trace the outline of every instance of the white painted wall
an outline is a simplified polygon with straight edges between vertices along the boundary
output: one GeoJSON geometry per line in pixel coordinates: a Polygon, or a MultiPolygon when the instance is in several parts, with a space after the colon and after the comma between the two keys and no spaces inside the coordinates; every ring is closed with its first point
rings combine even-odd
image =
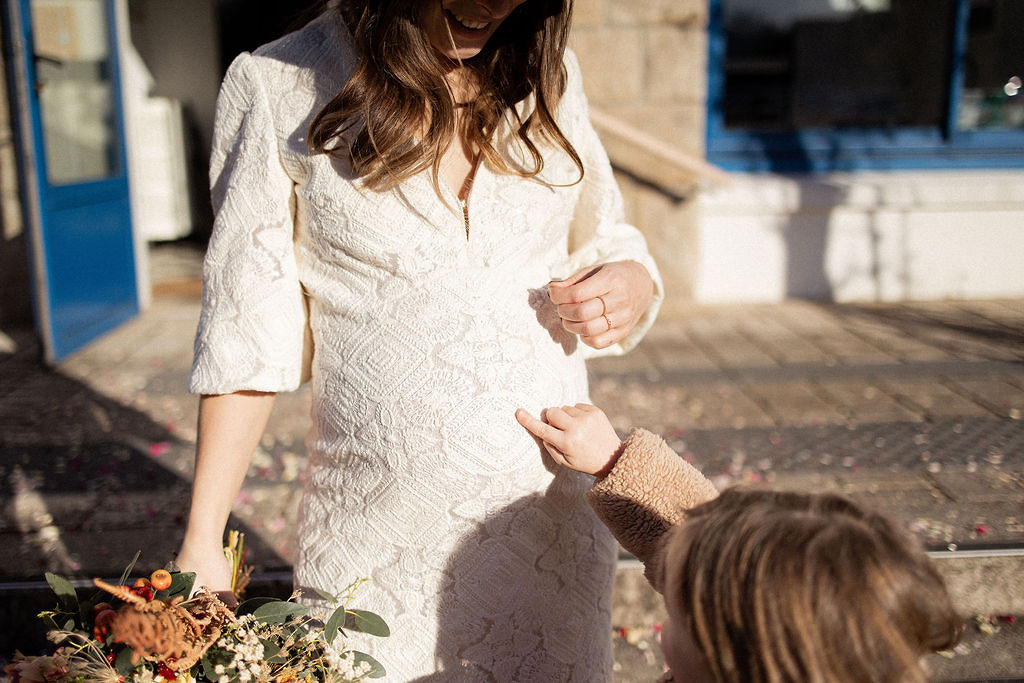
{"type": "Polygon", "coordinates": [[[182,103],[187,118],[194,126],[198,138],[195,142],[204,156],[208,153],[214,118],[215,102],[222,76],[220,64],[218,29],[215,0],[129,0],[131,39],[154,80],[152,95],[176,100],[182,103]]]}
{"type": "Polygon", "coordinates": [[[699,201],[697,270],[693,298],[702,303],[776,301],[792,297],[841,301],[885,301],[1024,296],[1024,170],[861,173],[795,176],[735,174],[735,183],[701,193],[699,201]]]}

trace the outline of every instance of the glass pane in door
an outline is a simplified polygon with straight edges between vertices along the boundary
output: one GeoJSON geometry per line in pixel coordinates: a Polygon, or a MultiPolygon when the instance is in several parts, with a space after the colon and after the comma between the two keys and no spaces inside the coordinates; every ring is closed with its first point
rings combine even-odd
{"type": "Polygon", "coordinates": [[[111,73],[112,65],[108,35],[109,25],[105,0],[31,0],[37,87],[41,113],[47,177],[51,185],[62,185],[102,179],[118,173],[114,95],[111,73]]]}

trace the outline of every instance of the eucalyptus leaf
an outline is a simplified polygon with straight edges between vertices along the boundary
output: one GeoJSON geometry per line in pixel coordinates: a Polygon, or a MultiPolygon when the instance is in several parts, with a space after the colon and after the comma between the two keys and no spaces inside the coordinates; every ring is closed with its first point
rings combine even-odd
{"type": "Polygon", "coordinates": [[[220,677],[216,674],[215,669],[216,664],[212,660],[208,652],[202,658],[201,662],[205,676],[208,680],[215,681],[220,677]]]}
{"type": "Polygon", "coordinates": [[[344,627],[379,637],[386,637],[390,636],[390,630],[386,623],[381,617],[374,613],[362,610],[346,610],[347,616],[344,627]]]}
{"type": "Polygon", "coordinates": [[[270,597],[256,597],[244,601],[236,608],[235,613],[236,617],[240,617],[249,614],[253,614],[257,608],[270,603],[281,602],[281,599],[270,597]]]}
{"type": "Polygon", "coordinates": [[[298,616],[302,616],[308,613],[308,609],[306,606],[291,602],[279,601],[275,601],[263,605],[257,608],[252,614],[259,620],[269,624],[282,624],[298,616]]]}
{"type": "Polygon", "coordinates": [[[373,679],[378,679],[386,676],[386,671],[383,665],[375,659],[369,655],[358,651],[353,651],[353,660],[356,666],[364,662],[370,665],[370,670],[366,677],[373,679]]]}
{"type": "Polygon", "coordinates": [[[320,589],[314,588],[303,588],[303,591],[311,590],[321,599],[332,604],[336,604],[337,600],[336,596],[330,594],[320,589]]]}
{"type": "Polygon", "coordinates": [[[325,640],[328,644],[332,644],[339,631],[344,624],[346,619],[346,611],[344,607],[338,607],[332,614],[326,623],[323,632],[325,640]]]}
{"type": "Polygon", "coordinates": [[[276,643],[268,639],[260,639],[264,649],[263,654],[264,661],[270,664],[277,664],[284,663],[288,660],[287,653],[281,654],[283,648],[276,643]]]}
{"type": "Polygon", "coordinates": [[[132,661],[133,650],[127,646],[118,653],[114,663],[114,667],[120,675],[127,677],[136,667],[136,666],[132,661]]]}
{"type": "Polygon", "coordinates": [[[56,595],[62,610],[73,613],[77,613],[79,609],[77,594],[73,586],[66,578],[46,571],[45,576],[47,582],[56,595]]]}

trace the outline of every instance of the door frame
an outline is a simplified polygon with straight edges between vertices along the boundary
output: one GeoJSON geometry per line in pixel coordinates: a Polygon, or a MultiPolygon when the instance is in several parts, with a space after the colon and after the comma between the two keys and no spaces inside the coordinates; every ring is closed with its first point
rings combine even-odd
{"type": "MultiPolygon", "coordinates": [[[[42,343],[44,361],[53,366],[89,341],[76,341],[67,345],[57,336],[47,250],[45,199],[48,185],[41,113],[37,102],[34,106],[29,89],[36,78],[31,41],[30,0],[5,0],[4,31],[12,123],[16,146],[23,216],[29,254],[31,287],[36,331],[42,343]]],[[[123,22],[126,16],[123,0],[102,0],[107,16],[107,35],[110,53],[110,76],[116,132],[116,160],[119,170],[117,177],[123,181],[128,191],[127,229],[132,241],[132,282],[133,300],[102,321],[91,336],[95,337],[136,316],[147,299],[141,285],[146,280],[140,274],[140,246],[131,217],[130,177],[128,164],[126,120],[122,89],[120,49],[124,38],[123,22]]],[[[73,187],[60,188],[64,200],[88,197],[95,191],[109,195],[113,192],[102,184],[109,178],[73,187]]]]}

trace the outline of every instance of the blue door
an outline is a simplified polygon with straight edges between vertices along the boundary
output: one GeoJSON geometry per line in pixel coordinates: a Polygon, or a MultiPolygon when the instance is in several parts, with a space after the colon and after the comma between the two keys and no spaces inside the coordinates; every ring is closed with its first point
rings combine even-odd
{"type": "Polygon", "coordinates": [[[26,183],[36,322],[49,361],[55,363],[95,338],[138,313],[138,292],[130,213],[123,112],[121,105],[114,0],[13,0],[8,3],[15,60],[23,174],[26,183]]]}

